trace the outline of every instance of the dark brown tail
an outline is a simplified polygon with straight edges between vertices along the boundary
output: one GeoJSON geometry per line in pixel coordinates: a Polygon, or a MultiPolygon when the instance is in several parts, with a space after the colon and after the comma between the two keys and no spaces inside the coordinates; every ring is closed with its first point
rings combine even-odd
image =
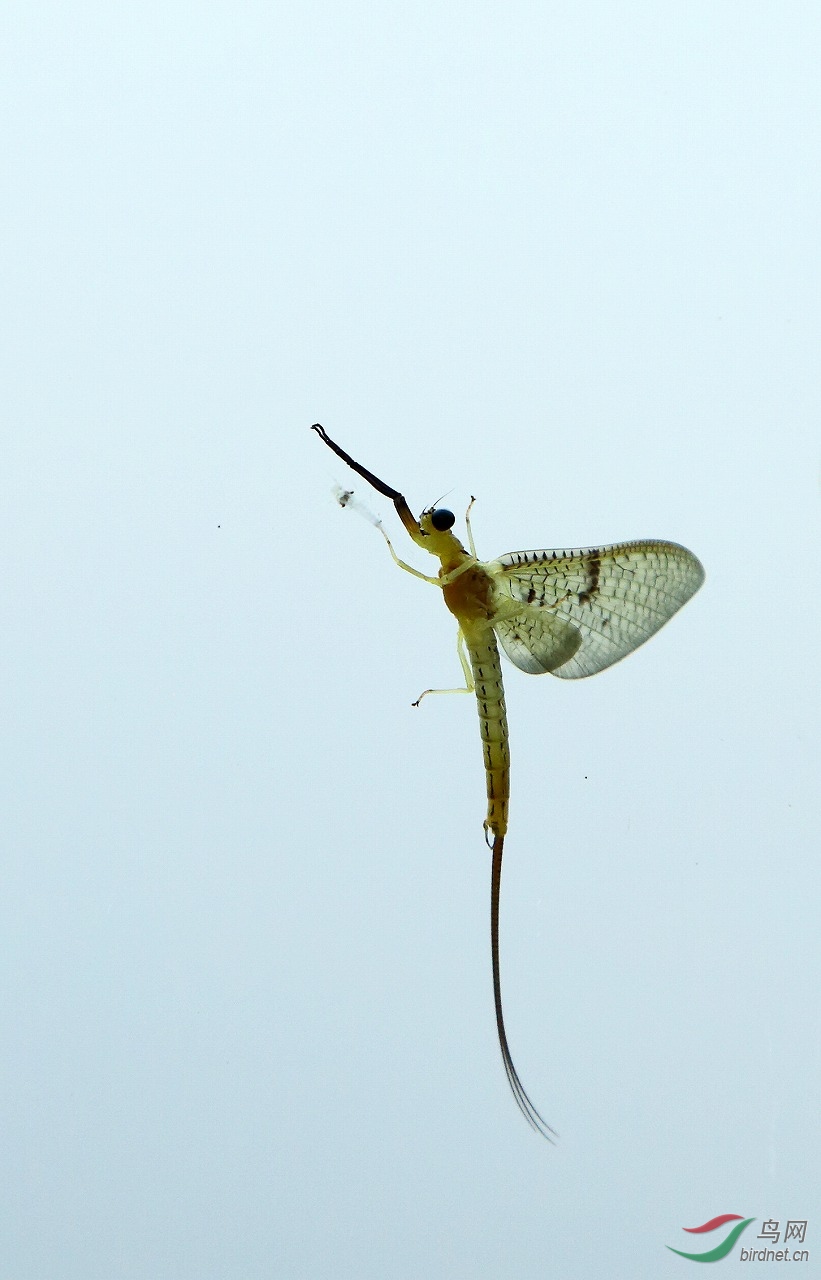
{"type": "Polygon", "coordinates": [[[501,991],[499,949],[499,907],[504,836],[496,834],[493,843],[491,896],[491,934],[494,999],[498,1037],[504,1065],[510,1087],[519,1108],[532,1128],[553,1143],[558,1135],[544,1120],[531,1101],[522,1084],[513,1062],[507,1039],[504,1022],[501,991]]]}

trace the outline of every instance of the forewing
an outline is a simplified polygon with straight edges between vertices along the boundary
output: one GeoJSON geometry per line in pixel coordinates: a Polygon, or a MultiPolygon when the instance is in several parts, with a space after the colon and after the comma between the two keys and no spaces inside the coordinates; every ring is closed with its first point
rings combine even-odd
{"type": "Polygon", "coordinates": [[[548,672],[566,679],[591,675],[622,659],[654,634],[689,600],[705,579],[699,559],[683,547],[670,542],[630,542],[602,548],[532,551],[507,554],[485,566],[494,581],[494,614],[491,621],[510,660],[523,671],[535,674],[548,672]]]}

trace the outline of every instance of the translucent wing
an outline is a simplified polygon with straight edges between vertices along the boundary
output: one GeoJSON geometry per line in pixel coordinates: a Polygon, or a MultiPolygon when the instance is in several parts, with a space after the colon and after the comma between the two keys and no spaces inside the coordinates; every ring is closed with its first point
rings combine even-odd
{"type": "Polygon", "coordinates": [[[705,579],[699,559],[683,547],[670,542],[630,542],[597,549],[532,551],[507,554],[484,566],[494,579],[492,624],[507,655],[518,668],[532,674],[550,673],[563,678],[577,678],[594,674],[626,656],[656,632],[689,600],[705,579]]]}

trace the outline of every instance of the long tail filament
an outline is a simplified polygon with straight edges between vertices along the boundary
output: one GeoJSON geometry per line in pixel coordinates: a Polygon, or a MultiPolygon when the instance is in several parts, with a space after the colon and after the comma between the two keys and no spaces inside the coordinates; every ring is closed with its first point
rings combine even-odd
{"type": "Polygon", "coordinates": [[[491,898],[491,935],[494,1000],[498,1037],[505,1070],[512,1093],[519,1108],[532,1128],[553,1144],[558,1136],[542,1117],[533,1104],[524,1088],[514,1065],[508,1043],[504,1022],[501,989],[499,949],[499,909],[504,836],[496,833],[493,844],[491,898]]]}

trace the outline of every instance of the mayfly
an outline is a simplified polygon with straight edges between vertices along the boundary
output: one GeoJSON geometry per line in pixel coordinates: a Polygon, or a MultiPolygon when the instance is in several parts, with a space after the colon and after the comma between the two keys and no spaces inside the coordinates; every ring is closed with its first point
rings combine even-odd
{"type": "MultiPolygon", "coordinates": [[[[456,517],[444,508],[427,508],[417,521],[402,494],[377,478],[330,439],[319,423],[311,427],[350,468],[391,501],[413,542],[441,561],[437,578],[426,575],[399,559],[380,522],[375,520],[396,563],[411,574],[442,589],[445,603],[459,623],[458,651],[466,682],[461,692],[476,692],[486,774],[488,806],[484,825],[487,843],[492,847],[491,898],[491,940],[493,987],[497,1032],[506,1075],[519,1108],[533,1128],[551,1141],[557,1136],[532,1103],[515,1068],[508,1043],[502,1008],[499,951],[499,908],[503,847],[508,825],[510,755],[498,640],[510,660],[523,672],[575,679],[599,672],[632,652],[663,626],[696,592],[704,580],[703,566],[691,552],[670,541],[634,541],[600,548],[514,552],[487,563],[478,561],[470,525],[470,506],[466,518],[469,553],[451,531],[456,517]]],[[[352,497],[351,491],[340,491],[342,506],[352,497]]]]}

